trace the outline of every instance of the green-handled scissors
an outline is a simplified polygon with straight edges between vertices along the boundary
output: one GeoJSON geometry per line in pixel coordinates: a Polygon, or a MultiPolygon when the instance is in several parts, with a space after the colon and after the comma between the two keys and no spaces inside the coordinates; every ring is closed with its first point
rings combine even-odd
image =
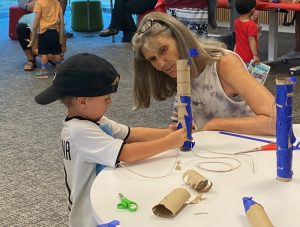
{"type": "Polygon", "coordinates": [[[138,207],[137,203],[134,202],[130,200],[123,196],[123,194],[119,193],[119,195],[121,202],[117,204],[117,208],[120,209],[126,209],[131,212],[135,212],[136,211],[138,207]]]}

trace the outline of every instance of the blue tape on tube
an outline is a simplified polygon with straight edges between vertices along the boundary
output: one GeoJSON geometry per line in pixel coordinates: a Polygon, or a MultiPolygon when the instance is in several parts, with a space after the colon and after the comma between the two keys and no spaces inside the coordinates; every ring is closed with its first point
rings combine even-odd
{"type": "Polygon", "coordinates": [[[189,55],[188,64],[191,65],[191,58],[199,55],[199,53],[197,49],[195,48],[190,48],[189,53],[189,55]]]}
{"type": "Polygon", "coordinates": [[[293,146],[292,145],[296,140],[293,132],[292,125],[293,98],[292,93],[293,95],[293,89],[296,81],[296,77],[291,77],[289,80],[292,84],[276,84],[276,109],[277,113],[276,126],[276,139],[277,149],[276,153],[277,161],[277,177],[285,179],[291,179],[293,174],[292,169],[293,146]]]}
{"type": "Polygon", "coordinates": [[[108,223],[100,224],[95,227],[117,227],[115,226],[120,225],[120,222],[118,220],[114,220],[108,223]]]}
{"type": "MultiPolygon", "coordinates": [[[[190,150],[194,147],[195,143],[193,140],[192,135],[192,119],[191,102],[191,97],[189,96],[180,96],[180,101],[181,103],[186,105],[186,109],[187,115],[184,116],[185,124],[186,125],[187,139],[189,140],[185,141],[185,142],[182,147],[182,150],[190,150]]],[[[182,126],[180,123],[177,128],[182,128],[182,126]]]]}
{"type": "Polygon", "coordinates": [[[253,201],[252,198],[253,197],[244,197],[242,198],[245,211],[246,212],[249,210],[252,205],[256,204],[257,203],[253,201]]]}
{"type": "Polygon", "coordinates": [[[190,48],[189,55],[190,57],[194,57],[199,55],[198,50],[195,48],[190,48]]]}
{"type": "Polygon", "coordinates": [[[186,123],[187,137],[190,140],[194,139],[192,137],[192,120],[191,103],[191,97],[189,96],[180,96],[180,99],[181,103],[186,104],[186,109],[187,115],[184,116],[185,122],[186,123]]]}

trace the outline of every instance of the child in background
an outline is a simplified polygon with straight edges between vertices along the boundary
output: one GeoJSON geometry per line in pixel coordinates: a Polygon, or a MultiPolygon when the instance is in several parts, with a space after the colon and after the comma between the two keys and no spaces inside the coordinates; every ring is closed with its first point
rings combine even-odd
{"type": "MultiPolygon", "coordinates": [[[[30,39],[31,34],[33,31],[33,27],[34,23],[35,13],[30,13],[24,15],[20,18],[16,27],[17,37],[18,35],[18,40],[23,51],[27,58],[28,63],[24,65],[24,71],[33,71],[36,67],[37,66],[36,62],[36,58],[38,55],[38,41],[37,37],[32,43],[30,39]],[[32,47],[29,47],[29,43],[30,45],[32,47]]],[[[65,50],[66,52],[66,36],[64,36],[63,39],[61,48],[62,48],[61,58],[63,61],[64,55],[65,50]]],[[[49,53],[48,58],[48,62],[54,65],[55,65],[55,59],[53,55],[49,53]]]]}
{"type": "Polygon", "coordinates": [[[181,147],[186,139],[186,134],[184,129],[176,130],[175,124],[167,129],[158,129],[138,127],[131,128],[108,119],[104,115],[112,101],[111,94],[117,91],[119,79],[119,75],[113,66],[105,60],[95,55],[83,53],[74,55],[65,61],[58,69],[52,85],[42,93],[35,97],[36,102],[43,105],[51,103],[58,99],[63,102],[67,108],[68,114],[63,123],[61,135],[63,150],[63,157],[65,173],[65,177],[69,195],[70,222],[70,226],[86,227],[89,226],[95,227],[97,224],[94,218],[89,196],[91,186],[98,172],[102,170],[105,166],[115,167],[121,161],[130,163],[145,159],[170,149],[181,147]]]}
{"type": "Polygon", "coordinates": [[[34,31],[32,35],[33,37],[37,32],[37,27],[39,27],[38,44],[38,50],[41,57],[41,68],[40,72],[35,76],[38,78],[48,78],[48,72],[47,68],[48,64],[48,54],[52,54],[54,57],[56,65],[60,64],[62,59],[61,58],[62,49],[61,48],[61,40],[59,33],[63,33],[64,18],[61,5],[58,0],[37,0],[35,4],[33,12],[37,13],[36,14],[34,22],[34,31]]]}
{"type": "Polygon", "coordinates": [[[242,58],[245,63],[250,63],[251,59],[253,59],[255,64],[259,63],[260,61],[258,53],[258,43],[257,39],[258,37],[258,33],[257,24],[251,20],[251,17],[254,13],[256,4],[256,0],[236,0],[235,6],[237,11],[240,15],[236,18],[234,22],[235,34],[235,40],[236,42],[234,50],[242,58]]]}

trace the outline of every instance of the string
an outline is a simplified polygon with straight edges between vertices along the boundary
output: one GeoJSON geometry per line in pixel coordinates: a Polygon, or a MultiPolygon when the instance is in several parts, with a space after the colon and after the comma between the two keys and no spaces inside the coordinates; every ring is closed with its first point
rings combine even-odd
{"type": "Polygon", "coordinates": [[[131,169],[123,163],[118,163],[117,166],[121,166],[128,170],[130,172],[134,174],[145,178],[152,179],[157,179],[166,177],[170,175],[174,169],[177,164],[178,160],[179,150],[179,148],[176,149],[176,154],[174,164],[173,163],[172,167],[167,174],[160,176],[149,176],[141,174],[131,169]]]}
{"type": "MultiPolygon", "coordinates": [[[[236,158],[224,156],[209,157],[207,156],[200,155],[196,153],[196,149],[192,149],[194,150],[192,151],[194,156],[206,159],[228,159],[233,160],[236,162],[236,166],[224,161],[201,161],[196,163],[195,166],[199,168],[200,169],[205,170],[211,172],[221,173],[224,172],[229,172],[238,169],[242,164],[240,160],[236,158]],[[225,166],[229,166],[230,168],[223,170],[206,168],[202,166],[204,164],[221,164],[225,166]]],[[[150,179],[157,179],[166,177],[170,175],[175,168],[178,162],[179,149],[180,148],[176,149],[176,153],[175,160],[171,168],[168,172],[168,173],[161,176],[149,176],[142,174],[139,173],[131,169],[123,163],[118,163],[117,166],[120,166],[124,168],[130,172],[141,177],[147,178],[150,179]]],[[[251,162],[251,165],[253,173],[255,172],[255,168],[253,159],[251,155],[240,153],[242,154],[231,154],[219,152],[216,152],[203,147],[199,148],[209,153],[220,155],[236,156],[240,155],[250,158],[251,162]]]]}
{"type": "MultiPolygon", "coordinates": [[[[238,168],[241,164],[240,162],[239,165],[235,167],[229,163],[224,162],[210,161],[208,162],[199,162],[195,164],[197,168],[198,167],[200,169],[212,172],[220,173],[223,172],[229,172],[233,170],[238,168]],[[215,170],[202,167],[203,166],[200,166],[204,164],[222,164],[226,166],[226,165],[230,167],[229,169],[221,170],[215,170]]],[[[223,158],[225,157],[221,157],[219,158],[223,158]]]]}
{"type": "Polygon", "coordinates": [[[251,165],[253,173],[255,172],[254,163],[253,159],[250,155],[246,154],[231,154],[219,152],[216,152],[203,147],[201,147],[199,148],[209,153],[210,153],[218,155],[228,155],[226,156],[215,156],[217,157],[206,156],[200,155],[195,152],[197,152],[195,148],[193,151],[193,155],[204,159],[227,159],[232,160],[237,163],[236,164],[235,166],[229,163],[230,162],[220,161],[201,161],[196,163],[195,165],[200,169],[205,170],[211,172],[218,172],[216,173],[229,172],[238,169],[242,164],[240,160],[238,158],[230,157],[226,157],[228,156],[232,156],[243,155],[250,158],[251,162],[251,165]],[[229,166],[230,168],[224,170],[216,169],[212,169],[203,167],[203,164],[221,164],[225,166],[229,166]]]}

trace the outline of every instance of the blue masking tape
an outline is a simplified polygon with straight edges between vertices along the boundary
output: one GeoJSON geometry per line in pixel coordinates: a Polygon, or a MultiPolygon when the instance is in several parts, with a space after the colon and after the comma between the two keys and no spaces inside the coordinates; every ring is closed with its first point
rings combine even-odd
{"type": "Polygon", "coordinates": [[[275,143],[274,141],[262,139],[254,137],[243,135],[235,133],[228,132],[224,131],[219,131],[220,134],[231,136],[239,138],[241,138],[255,141],[267,143],[275,143]]]}
{"type": "Polygon", "coordinates": [[[118,220],[114,220],[108,223],[100,224],[95,227],[117,227],[115,226],[120,225],[120,222],[118,220]]]}
{"type": "Polygon", "coordinates": [[[187,138],[190,140],[194,139],[192,137],[192,120],[191,103],[191,97],[189,96],[180,96],[180,99],[181,103],[186,104],[186,107],[187,115],[184,116],[185,121],[187,130],[187,138]]]}
{"type": "Polygon", "coordinates": [[[244,197],[242,198],[245,211],[246,213],[250,208],[251,206],[256,204],[257,203],[253,201],[252,198],[253,197],[244,197]]]}
{"type": "Polygon", "coordinates": [[[195,48],[191,48],[190,47],[189,52],[188,64],[191,65],[191,58],[199,55],[199,53],[197,49],[195,48]]]}
{"type": "Polygon", "coordinates": [[[198,56],[199,54],[198,49],[196,48],[190,48],[189,52],[189,56],[192,57],[198,56]]]}
{"type": "Polygon", "coordinates": [[[295,84],[297,80],[298,79],[294,76],[292,76],[288,79],[295,84]]]}
{"type": "MultiPolygon", "coordinates": [[[[188,140],[184,142],[183,147],[182,145],[182,150],[187,151],[187,150],[191,150],[194,147],[195,143],[193,140],[192,135],[192,120],[191,103],[191,97],[189,96],[180,96],[180,101],[181,103],[186,105],[186,109],[187,115],[184,116],[185,123],[186,127],[187,138],[188,140]]],[[[180,125],[181,129],[182,127],[182,125],[180,125]]],[[[179,127],[179,125],[177,126],[179,127]]]]}

